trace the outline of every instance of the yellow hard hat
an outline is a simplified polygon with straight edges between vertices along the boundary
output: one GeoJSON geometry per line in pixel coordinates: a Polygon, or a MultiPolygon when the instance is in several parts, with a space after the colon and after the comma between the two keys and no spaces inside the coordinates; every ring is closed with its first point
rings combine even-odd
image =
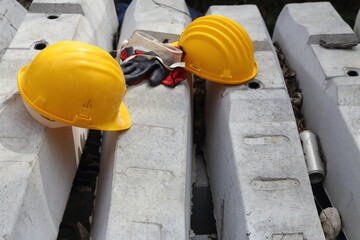
{"type": "Polygon", "coordinates": [[[34,110],[46,118],[69,125],[86,128],[110,131],[127,129],[131,126],[131,122],[129,114],[125,105],[122,101],[126,91],[126,87],[124,77],[121,69],[119,65],[111,56],[108,52],[97,47],[85,43],[74,41],[66,41],[56,43],[47,47],[36,56],[31,63],[22,67],[18,74],[18,85],[19,91],[25,102],[34,110]]]}
{"type": "Polygon", "coordinates": [[[252,42],[247,32],[236,22],[231,19],[222,16],[214,15],[210,15],[198,18],[191,23],[182,33],[178,44],[184,52],[182,60],[185,64],[186,70],[198,76],[211,81],[227,84],[239,84],[244,83],[250,80],[257,74],[258,68],[254,58],[254,50],[252,42]]]}

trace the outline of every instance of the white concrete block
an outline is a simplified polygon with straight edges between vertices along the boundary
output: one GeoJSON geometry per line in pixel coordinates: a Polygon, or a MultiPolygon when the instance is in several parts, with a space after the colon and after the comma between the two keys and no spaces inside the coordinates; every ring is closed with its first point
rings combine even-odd
{"type": "MultiPolygon", "coordinates": [[[[333,42],[352,42],[357,40],[357,38],[350,26],[344,22],[340,16],[329,2],[321,2],[319,3],[316,2],[312,3],[288,4],[284,7],[283,13],[279,15],[277,22],[282,22],[284,28],[292,28],[292,31],[297,32],[298,36],[295,43],[299,43],[318,44],[320,39],[333,42]],[[293,17],[298,24],[295,26],[290,26],[290,23],[286,23],[283,19],[293,17]],[[305,18],[308,16],[313,16],[310,18],[305,18]]],[[[275,29],[273,36],[274,39],[278,39],[280,32],[275,29]]]]}
{"type": "MultiPolygon", "coordinates": [[[[51,0],[34,0],[31,5],[29,9],[29,12],[36,13],[59,14],[80,14],[84,15],[83,5],[87,5],[88,6],[90,2],[85,0],[55,0],[57,1],[51,0]]],[[[96,1],[98,2],[93,2],[93,4],[102,3],[102,1],[96,1]]]]}
{"type": "Polygon", "coordinates": [[[185,1],[178,1],[160,0],[154,1],[142,0],[132,1],[127,10],[122,25],[119,44],[126,38],[130,38],[134,30],[140,30],[146,32],[155,37],[162,42],[164,41],[173,42],[177,41],[179,36],[186,26],[192,21],[185,1]]]}
{"type": "MultiPolygon", "coordinates": [[[[25,18],[9,47],[9,53],[5,63],[2,66],[2,86],[7,86],[0,89],[0,100],[4,100],[0,104],[5,104],[7,98],[17,92],[17,84],[16,86],[17,73],[23,65],[29,64],[39,51],[40,50],[34,50],[38,44],[45,44],[50,45],[59,41],[72,40],[86,42],[94,45],[97,41],[91,37],[93,37],[93,31],[84,17],[79,14],[66,14],[60,15],[55,19],[49,19],[49,14],[44,14],[28,13],[25,18]]],[[[75,128],[73,130],[74,134],[75,148],[81,150],[84,143],[83,136],[87,134],[87,130],[83,129],[75,128]]],[[[78,159],[81,152],[76,155],[78,159]]]]}
{"type": "Polygon", "coordinates": [[[37,13],[28,13],[25,18],[9,47],[11,49],[36,49],[37,44],[45,43],[48,45],[61,41],[71,40],[80,41],[92,44],[95,44],[96,40],[92,38],[93,36],[93,31],[84,17],[79,14],[61,14],[55,19],[49,19],[49,14],[37,13]]]}
{"type": "MultiPolygon", "coordinates": [[[[32,119],[24,107],[20,96],[17,90],[17,73],[23,65],[30,63],[39,51],[33,49],[37,43],[43,43],[52,44],[60,41],[71,40],[81,41],[111,49],[102,43],[112,43],[112,38],[100,35],[105,31],[97,31],[97,35],[87,19],[81,14],[63,14],[51,12],[52,13],[28,13],[24,19],[2,60],[0,67],[0,79],[2,88],[0,88],[0,121],[2,128],[0,136],[0,194],[0,235],[5,239],[55,239],[58,233],[59,225],[63,215],[86,136],[87,130],[79,128],[71,127],[56,129],[47,129],[32,119]]],[[[103,10],[101,20],[111,15],[103,10]]]]}
{"type": "Polygon", "coordinates": [[[360,39],[360,9],[359,9],[356,19],[354,27],[354,31],[360,39]]]}
{"type": "Polygon", "coordinates": [[[354,32],[349,31],[350,27],[344,22],[329,3],[308,3],[306,4],[288,4],[282,11],[276,23],[273,40],[279,43],[290,66],[295,69],[304,98],[302,108],[306,121],[307,127],[316,133],[320,139],[321,146],[326,160],[326,175],[324,186],[332,204],[339,210],[343,223],[343,230],[348,239],[356,239],[360,234],[360,230],[357,223],[360,216],[359,206],[360,202],[360,197],[358,172],[360,171],[360,150],[359,113],[360,101],[359,97],[360,63],[359,59],[360,53],[359,45],[349,50],[334,49],[326,49],[320,46],[316,42],[298,41],[301,39],[312,38],[312,34],[316,35],[327,32],[331,28],[335,29],[329,32],[328,37],[341,39],[345,35],[350,41],[356,37],[354,32]],[[306,23],[316,22],[320,15],[324,20],[320,23],[312,25],[306,23]],[[316,12],[308,10],[313,8],[318,10],[316,12]]]}
{"type": "Polygon", "coordinates": [[[31,5],[29,11],[35,13],[45,13],[50,15],[67,14],[82,14],[89,23],[94,32],[93,31],[94,36],[92,37],[95,41],[94,45],[95,45],[108,51],[112,49],[113,36],[116,32],[118,27],[118,21],[115,8],[114,1],[110,0],[99,0],[95,1],[87,0],[74,0],[70,1],[66,0],[34,0],[31,5]]]}
{"type": "Polygon", "coordinates": [[[100,174],[113,175],[110,204],[106,206],[109,210],[107,227],[103,221],[103,227],[107,231],[105,236],[97,236],[93,239],[188,239],[190,222],[191,160],[191,125],[190,90],[187,84],[183,84],[171,89],[161,86],[153,88],[143,84],[129,89],[125,101],[131,114],[133,125],[129,131],[119,134],[114,140],[113,133],[107,132],[104,136],[103,152],[109,150],[105,144],[112,145],[107,142],[109,138],[116,143],[115,153],[110,160],[105,162],[114,161],[114,168],[109,172],[102,172],[100,174]]]}
{"type": "Polygon", "coordinates": [[[6,52],[0,65],[0,79],[2,88],[0,90],[0,121],[1,127],[0,142],[0,235],[5,239],[56,239],[59,225],[61,221],[76,170],[85,137],[84,132],[74,128],[68,127],[57,129],[47,129],[34,120],[27,112],[23,104],[22,99],[17,90],[17,73],[20,67],[30,62],[38,51],[32,50],[13,50],[9,49],[6,52]],[[74,136],[78,138],[75,142],[74,136]]]}
{"type": "Polygon", "coordinates": [[[229,86],[208,81],[206,85],[207,89],[205,106],[206,110],[205,119],[206,127],[205,152],[213,196],[214,206],[218,237],[225,240],[240,239],[262,240],[267,239],[310,239],[325,240],[317,213],[312,193],[293,112],[277,59],[275,54],[259,11],[256,6],[222,6],[220,7],[211,7],[206,15],[216,14],[232,18],[246,29],[253,40],[264,43],[266,47],[257,49],[255,57],[259,67],[259,72],[254,80],[260,84],[258,89],[250,89],[248,84],[233,86],[229,86]],[[251,18],[247,16],[256,16],[251,18]]]}
{"type": "MultiPolygon", "coordinates": [[[[347,77],[348,71],[359,66],[360,66],[360,57],[353,57],[359,55],[359,46],[355,47],[351,50],[339,50],[341,49],[331,51],[316,44],[312,44],[311,47],[312,51],[318,60],[321,64],[321,66],[323,73],[321,74],[325,75],[325,79],[330,79],[338,77],[347,77]]],[[[313,70],[319,72],[319,69],[313,70]]],[[[315,66],[318,67],[318,65],[315,66]]]]}
{"type": "Polygon", "coordinates": [[[3,60],[0,65],[0,72],[1,76],[0,81],[1,81],[0,96],[0,109],[2,109],[6,106],[7,100],[14,96],[12,95],[18,94],[17,81],[17,74],[21,67],[25,65],[30,63],[32,59],[36,56],[39,51],[34,50],[30,51],[25,51],[21,50],[21,51],[16,50],[8,49],[3,60]]]}
{"type": "MultiPolygon", "coordinates": [[[[129,87],[124,100],[130,113],[133,124],[129,130],[120,132],[105,132],[103,138],[101,168],[98,185],[97,197],[92,234],[92,239],[134,239],[138,240],[145,239],[167,240],[178,239],[189,239],[190,221],[191,173],[192,159],[191,84],[185,81],[173,89],[160,85],[156,87],[150,87],[146,81],[141,84],[129,87]]],[[[173,18],[168,15],[170,10],[153,4],[148,6],[149,1],[132,1],[129,12],[134,8],[139,8],[134,15],[130,14],[126,15],[124,22],[134,22],[139,16],[143,17],[150,13],[154,14],[147,25],[148,30],[163,31],[158,33],[161,38],[174,33],[173,25],[169,23],[173,18]],[[151,19],[164,19],[160,22],[155,22],[151,19]],[[143,7],[140,3],[146,4],[147,8],[143,7]]],[[[123,31],[131,35],[133,31],[138,30],[136,25],[124,24],[123,31]]],[[[185,28],[185,14],[181,14],[177,19],[178,29],[185,28]],[[178,25],[183,22],[182,27],[178,25]]],[[[167,1],[167,6],[175,3],[167,1]]],[[[179,1],[184,7],[185,1],[179,1]]]]}
{"type": "Polygon", "coordinates": [[[16,0],[2,0],[0,3],[0,57],[0,61],[16,32],[27,12],[25,8],[20,5],[16,0]]]}
{"type": "MultiPolygon", "coordinates": [[[[59,15],[40,13],[28,13],[2,60],[0,67],[0,77],[2,87],[0,91],[0,119],[2,128],[0,140],[2,148],[0,149],[1,161],[1,195],[0,235],[10,239],[52,239],[56,238],[60,222],[62,218],[87,132],[86,129],[72,127],[57,129],[46,129],[31,118],[24,108],[21,98],[17,90],[17,73],[22,66],[29,63],[39,51],[33,49],[37,43],[44,43],[51,44],[66,40],[76,40],[100,46],[103,40],[97,38],[87,19],[81,14],[57,14],[59,15]],[[6,174],[11,174],[14,178],[9,178],[6,174]],[[15,177],[20,181],[13,182],[15,177]]],[[[107,39],[110,43],[112,39],[107,39]]]]}

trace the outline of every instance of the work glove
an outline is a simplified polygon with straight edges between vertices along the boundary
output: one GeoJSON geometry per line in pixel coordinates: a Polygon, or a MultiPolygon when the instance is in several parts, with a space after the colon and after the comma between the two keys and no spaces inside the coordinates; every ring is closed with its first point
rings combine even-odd
{"type": "Polygon", "coordinates": [[[185,80],[187,75],[186,71],[182,68],[181,67],[177,67],[172,71],[170,71],[168,75],[166,77],[161,83],[164,85],[171,87],[175,87],[180,83],[185,80]]]}
{"type": "Polygon", "coordinates": [[[125,77],[126,82],[129,86],[142,80],[147,77],[149,82],[151,86],[156,86],[160,84],[168,75],[170,71],[164,67],[160,61],[156,58],[149,59],[143,56],[138,56],[132,60],[121,64],[121,67],[125,77]]]}
{"type": "Polygon", "coordinates": [[[157,55],[153,52],[143,52],[136,50],[135,51],[131,48],[126,48],[121,52],[120,57],[123,60],[127,59],[131,56],[135,56],[130,60],[126,61],[120,64],[125,77],[126,83],[128,85],[134,85],[139,83],[148,78],[149,82],[151,86],[156,86],[161,83],[167,86],[174,87],[178,85],[182,81],[186,79],[186,71],[181,68],[176,68],[172,71],[168,70],[158,58],[156,58],[157,55]],[[151,56],[155,56],[152,59],[151,56]]]}

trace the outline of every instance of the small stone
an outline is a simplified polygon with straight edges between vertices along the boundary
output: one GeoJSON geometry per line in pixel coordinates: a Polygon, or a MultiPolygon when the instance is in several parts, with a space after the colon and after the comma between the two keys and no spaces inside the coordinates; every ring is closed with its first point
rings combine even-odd
{"type": "Polygon", "coordinates": [[[325,209],[320,213],[320,219],[321,223],[325,236],[326,240],[336,240],[336,238],[339,234],[341,229],[341,219],[338,210],[335,208],[330,207],[325,209]]]}

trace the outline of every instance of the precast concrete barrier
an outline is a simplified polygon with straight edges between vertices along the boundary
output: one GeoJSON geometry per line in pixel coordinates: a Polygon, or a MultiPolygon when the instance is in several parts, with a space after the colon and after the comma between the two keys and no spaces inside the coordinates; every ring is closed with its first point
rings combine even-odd
{"type": "Polygon", "coordinates": [[[358,239],[360,235],[359,221],[360,217],[360,192],[359,188],[360,180],[359,176],[360,166],[360,100],[359,96],[360,86],[360,49],[358,45],[354,46],[358,42],[358,38],[352,29],[347,25],[329,2],[315,3],[289,4],[284,7],[277,20],[273,37],[273,41],[280,45],[290,67],[296,71],[298,81],[303,94],[302,111],[305,117],[307,128],[314,132],[319,138],[326,166],[326,176],[323,185],[333,206],[339,210],[342,219],[343,231],[348,239],[358,239]]]}
{"type": "MultiPolygon", "coordinates": [[[[21,67],[29,63],[46,46],[63,40],[73,40],[85,42],[100,46],[102,45],[95,36],[101,36],[103,29],[93,29],[83,14],[63,14],[57,11],[56,15],[48,13],[28,13],[25,17],[14,38],[2,59],[0,66],[0,79],[1,83],[0,94],[0,181],[0,236],[6,239],[53,239],[57,237],[59,227],[68,198],[86,135],[87,130],[74,127],[69,127],[54,129],[45,128],[37,122],[27,113],[17,88],[17,74],[21,67]]],[[[103,18],[107,14],[103,12],[103,18]]]]}
{"type": "Polygon", "coordinates": [[[159,1],[136,1],[129,5],[128,9],[125,14],[121,30],[119,46],[123,40],[130,37],[136,29],[137,30],[148,33],[162,42],[174,42],[178,40],[180,34],[189,23],[191,19],[186,3],[182,0],[173,4],[170,0],[161,0],[159,1]]]}
{"type": "MultiPolygon", "coordinates": [[[[191,173],[192,159],[192,134],[191,79],[173,88],[162,85],[151,87],[146,80],[137,85],[129,86],[124,100],[131,116],[132,126],[129,130],[120,132],[104,132],[103,138],[101,163],[92,233],[93,240],[127,239],[162,240],[189,239],[190,223],[191,173]]],[[[167,0],[160,1],[134,0],[128,8],[122,25],[121,34],[122,39],[131,37],[132,33],[137,30],[146,30],[161,41],[171,36],[173,40],[178,40],[180,33],[191,20],[186,5],[185,1],[175,1],[167,0]]]]}
{"type": "Polygon", "coordinates": [[[27,12],[25,8],[20,5],[16,0],[2,0],[0,3],[0,57],[0,61],[16,32],[27,12]]]}
{"type": "MultiPolygon", "coordinates": [[[[113,37],[117,30],[118,26],[118,21],[113,0],[103,0],[99,1],[83,0],[33,0],[33,1],[28,12],[37,13],[45,13],[49,15],[55,17],[59,14],[78,14],[83,15],[92,31],[88,37],[89,40],[93,39],[93,44],[108,51],[112,49],[113,37]]],[[[83,29],[78,32],[81,33],[83,29]]]]}
{"type": "Polygon", "coordinates": [[[242,5],[240,6],[213,6],[209,8],[207,15],[213,14],[228,17],[234,20],[244,27],[252,39],[255,49],[255,57],[259,70],[255,78],[247,84],[229,86],[208,81],[206,85],[205,118],[206,129],[205,152],[214,204],[214,211],[219,239],[225,240],[242,239],[262,240],[267,239],[299,239],[325,240],[317,213],[294,116],[285,84],[272,43],[258,8],[254,5],[242,5]]]}

